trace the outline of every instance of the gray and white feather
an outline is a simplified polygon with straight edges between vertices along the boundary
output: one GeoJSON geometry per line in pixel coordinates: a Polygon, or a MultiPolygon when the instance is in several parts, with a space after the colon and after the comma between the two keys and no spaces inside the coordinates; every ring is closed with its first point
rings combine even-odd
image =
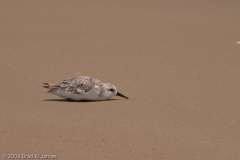
{"type": "Polygon", "coordinates": [[[109,99],[114,96],[119,96],[128,99],[128,97],[127,97],[122,94],[118,92],[115,86],[109,83],[103,83],[97,79],[91,77],[85,76],[77,76],[77,77],[65,79],[63,82],[55,84],[48,83],[44,83],[44,88],[48,88],[50,93],[54,94],[66,99],[78,101],[81,100],[105,100],[109,99]]]}

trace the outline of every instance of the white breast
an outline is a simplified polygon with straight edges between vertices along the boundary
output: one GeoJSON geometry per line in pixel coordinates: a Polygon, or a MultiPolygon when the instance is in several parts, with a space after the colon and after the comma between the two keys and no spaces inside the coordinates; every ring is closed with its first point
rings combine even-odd
{"type": "Polygon", "coordinates": [[[67,98],[78,101],[81,100],[103,100],[102,97],[99,96],[99,93],[95,92],[91,92],[84,94],[85,93],[77,94],[73,93],[62,90],[58,91],[57,91],[52,94],[54,94],[66,99],[69,99],[67,98]]]}

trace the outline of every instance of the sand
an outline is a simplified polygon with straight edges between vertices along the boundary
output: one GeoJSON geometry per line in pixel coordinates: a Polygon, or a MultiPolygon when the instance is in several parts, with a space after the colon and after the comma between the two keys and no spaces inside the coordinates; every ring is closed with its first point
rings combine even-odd
{"type": "Polygon", "coordinates": [[[125,160],[130,159],[195,160],[199,159],[208,160],[240,160],[240,81],[240,62],[240,32],[239,9],[240,1],[193,1],[189,0],[177,1],[158,0],[142,1],[113,1],[109,0],[97,1],[70,1],[44,0],[38,1],[22,0],[20,1],[0,1],[0,74],[1,78],[0,89],[0,155],[20,154],[20,158],[36,159],[33,155],[41,158],[42,154],[50,156],[44,159],[54,159],[91,160],[96,159],[111,160],[116,159],[125,160]],[[130,100],[114,97],[112,101],[96,102],[69,102],[51,94],[43,94],[47,90],[42,87],[42,83],[47,82],[56,83],[68,78],[79,75],[85,75],[94,77],[104,82],[113,83],[121,93],[129,96],[130,100]]]}

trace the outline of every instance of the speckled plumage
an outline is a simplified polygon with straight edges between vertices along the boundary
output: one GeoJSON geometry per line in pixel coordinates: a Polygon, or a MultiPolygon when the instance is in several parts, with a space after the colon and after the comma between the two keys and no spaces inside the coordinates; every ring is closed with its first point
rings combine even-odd
{"type": "Polygon", "coordinates": [[[129,98],[125,96],[118,92],[115,86],[109,83],[103,83],[97,79],[91,77],[85,76],[77,76],[77,77],[65,79],[63,82],[55,84],[45,83],[43,84],[46,85],[42,87],[47,88],[48,88],[50,93],[57,95],[63,98],[74,100],[76,101],[81,100],[105,100],[109,99],[115,95],[123,97],[127,99],[129,98]]]}

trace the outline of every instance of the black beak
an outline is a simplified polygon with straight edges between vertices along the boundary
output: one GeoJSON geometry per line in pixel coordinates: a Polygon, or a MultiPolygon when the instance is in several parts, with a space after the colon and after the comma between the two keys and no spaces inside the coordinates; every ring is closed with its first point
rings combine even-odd
{"type": "Polygon", "coordinates": [[[117,93],[116,95],[124,98],[129,99],[129,98],[118,92],[117,93]]]}

